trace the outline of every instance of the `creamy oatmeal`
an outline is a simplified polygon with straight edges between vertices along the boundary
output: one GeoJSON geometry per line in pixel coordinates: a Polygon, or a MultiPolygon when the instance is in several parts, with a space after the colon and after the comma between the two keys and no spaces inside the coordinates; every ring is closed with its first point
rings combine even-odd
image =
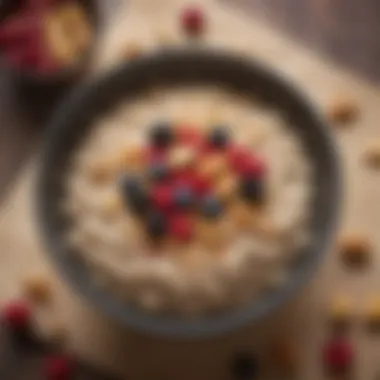
{"type": "Polygon", "coordinates": [[[301,246],[308,243],[311,189],[311,168],[300,141],[278,113],[218,88],[205,87],[163,90],[147,94],[127,104],[119,104],[112,113],[99,122],[73,159],[68,178],[67,195],[62,206],[73,222],[68,238],[71,245],[85,260],[98,280],[128,302],[151,312],[167,312],[187,315],[200,314],[238,306],[282,285],[287,281],[290,266],[301,246]]]}

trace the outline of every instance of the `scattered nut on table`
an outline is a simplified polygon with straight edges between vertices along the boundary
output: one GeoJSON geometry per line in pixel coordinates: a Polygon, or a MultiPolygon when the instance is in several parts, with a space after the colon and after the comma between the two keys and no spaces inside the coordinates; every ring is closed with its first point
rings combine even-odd
{"type": "Polygon", "coordinates": [[[364,318],[366,322],[369,327],[380,327],[380,296],[379,296],[371,298],[367,302],[367,304],[364,311],[364,318]]]}
{"type": "Polygon", "coordinates": [[[337,98],[331,102],[326,111],[327,117],[330,121],[334,123],[343,125],[344,124],[348,124],[355,121],[359,115],[359,109],[358,105],[355,100],[348,97],[342,97],[337,98]]]}
{"type": "Polygon", "coordinates": [[[368,264],[370,260],[371,250],[371,244],[367,237],[359,233],[344,233],[340,238],[338,242],[338,248],[341,255],[342,261],[346,264],[352,266],[362,266],[368,264]]]}
{"type": "Polygon", "coordinates": [[[49,278],[42,274],[37,275],[33,275],[26,277],[23,281],[23,292],[27,298],[34,302],[41,303],[46,303],[51,299],[52,295],[52,286],[49,278]]]}
{"type": "Polygon", "coordinates": [[[353,318],[353,308],[349,298],[345,296],[336,296],[331,300],[329,308],[329,318],[333,325],[339,327],[343,326],[347,326],[353,318]]]}
{"type": "Polygon", "coordinates": [[[364,153],[364,158],[366,163],[370,166],[374,168],[380,168],[380,139],[378,140],[372,141],[367,147],[364,153]]]}

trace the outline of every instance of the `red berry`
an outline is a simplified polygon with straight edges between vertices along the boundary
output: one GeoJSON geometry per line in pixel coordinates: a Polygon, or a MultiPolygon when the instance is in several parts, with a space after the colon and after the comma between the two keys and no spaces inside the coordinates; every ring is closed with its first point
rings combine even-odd
{"type": "Polygon", "coordinates": [[[178,141],[180,144],[193,145],[199,145],[201,141],[201,133],[196,128],[189,126],[180,126],[178,129],[177,133],[177,137],[178,141]]]}
{"type": "Polygon", "coordinates": [[[192,238],[193,234],[193,224],[191,219],[187,216],[178,214],[179,215],[176,215],[171,218],[169,226],[170,234],[177,239],[181,241],[188,241],[192,238]]]}
{"type": "Polygon", "coordinates": [[[256,177],[254,178],[261,177],[265,172],[265,166],[263,162],[257,158],[252,156],[242,159],[237,167],[237,172],[242,175],[248,177],[256,177]]]}
{"type": "Polygon", "coordinates": [[[3,319],[7,326],[14,330],[19,330],[27,328],[29,326],[31,317],[31,311],[29,306],[25,302],[21,301],[13,301],[4,306],[3,311],[2,310],[3,319]]]}
{"type": "Polygon", "coordinates": [[[44,367],[44,371],[46,380],[68,380],[71,376],[73,372],[73,365],[72,361],[68,358],[64,356],[57,355],[53,355],[45,358],[44,367]]]}
{"type": "Polygon", "coordinates": [[[173,194],[172,187],[169,185],[157,185],[159,186],[155,186],[152,190],[152,201],[154,206],[161,210],[166,211],[170,210],[170,209],[173,205],[173,194]]]}
{"type": "Polygon", "coordinates": [[[192,177],[191,182],[191,187],[194,192],[197,196],[202,196],[209,192],[211,188],[211,184],[209,180],[206,178],[198,174],[196,174],[192,177]]]}
{"type": "Polygon", "coordinates": [[[340,372],[348,370],[352,365],[354,357],[354,351],[352,346],[345,340],[341,338],[334,338],[334,339],[326,343],[323,353],[323,359],[325,367],[330,371],[335,372],[340,372]]]}
{"type": "Polygon", "coordinates": [[[189,6],[183,10],[181,17],[181,21],[183,29],[190,35],[196,35],[201,33],[204,29],[205,19],[203,11],[199,7],[193,6],[189,6]]]}
{"type": "Polygon", "coordinates": [[[235,171],[240,171],[247,166],[247,162],[251,157],[251,153],[244,147],[235,145],[230,147],[227,153],[227,156],[230,167],[235,171]]]}

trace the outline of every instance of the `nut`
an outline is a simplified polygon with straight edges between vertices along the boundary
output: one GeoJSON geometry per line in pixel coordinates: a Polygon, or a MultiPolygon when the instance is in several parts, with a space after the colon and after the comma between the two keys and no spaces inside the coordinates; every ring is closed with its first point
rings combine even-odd
{"type": "Polygon", "coordinates": [[[369,327],[380,327],[380,297],[376,296],[377,297],[373,297],[367,301],[367,303],[364,314],[364,317],[369,327]]]}
{"type": "Polygon", "coordinates": [[[231,199],[236,192],[238,185],[237,180],[235,177],[231,176],[227,176],[223,178],[222,178],[218,184],[216,186],[215,192],[218,197],[223,200],[227,200],[231,199]]]}
{"type": "Polygon", "coordinates": [[[51,299],[52,293],[52,287],[49,279],[45,275],[39,274],[41,275],[32,275],[24,279],[23,284],[23,290],[27,298],[37,303],[47,303],[51,299]]]}
{"type": "Polygon", "coordinates": [[[352,320],[353,316],[352,305],[350,301],[347,297],[341,296],[336,296],[331,302],[329,312],[329,317],[334,326],[338,326],[347,325],[352,320]]]}
{"type": "Polygon", "coordinates": [[[348,265],[353,266],[362,266],[366,264],[370,261],[371,245],[367,238],[361,234],[355,233],[347,233],[342,235],[338,243],[339,250],[343,261],[348,265]]]}
{"type": "Polygon", "coordinates": [[[170,152],[169,159],[169,164],[172,168],[177,169],[188,167],[194,163],[196,155],[196,153],[194,149],[190,147],[178,147],[180,148],[175,148],[170,152]]]}
{"type": "Polygon", "coordinates": [[[330,121],[339,124],[346,124],[350,123],[354,121],[358,118],[359,112],[359,108],[357,104],[356,104],[354,100],[347,97],[343,97],[336,98],[330,105],[327,110],[327,116],[330,121]]]}
{"type": "Polygon", "coordinates": [[[206,178],[211,179],[218,179],[221,175],[226,173],[227,169],[227,161],[224,155],[219,154],[215,154],[208,157],[206,157],[202,160],[200,160],[198,170],[199,173],[206,178]]]}
{"type": "Polygon", "coordinates": [[[364,154],[365,162],[370,166],[374,168],[380,168],[380,140],[376,141],[374,141],[370,143],[366,149],[364,154]]]}

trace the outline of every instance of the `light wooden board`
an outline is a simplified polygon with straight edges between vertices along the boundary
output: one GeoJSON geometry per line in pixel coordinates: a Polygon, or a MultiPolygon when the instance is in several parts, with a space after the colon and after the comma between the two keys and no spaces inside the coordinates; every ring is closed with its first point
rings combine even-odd
{"type": "MultiPolygon", "coordinates": [[[[21,281],[25,275],[43,270],[53,278],[55,296],[53,304],[38,310],[38,320],[42,331],[48,334],[56,324],[63,324],[68,330],[67,347],[85,359],[134,379],[228,379],[227,361],[236,350],[251,347],[262,356],[272,339],[282,336],[292,336],[301,348],[300,379],[316,380],[322,378],[319,351],[326,334],[325,305],[334,294],[348,294],[359,311],[365,306],[366,297],[380,291],[380,265],[377,253],[380,243],[377,227],[380,223],[380,176],[365,167],[362,161],[363,150],[372,139],[380,137],[380,131],[377,124],[380,119],[379,91],[331,64],[304,48],[293,43],[259,22],[246,19],[243,13],[215,4],[213,0],[202,0],[209,15],[208,31],[204,43],[228,49],[261,60],[293,80],[323,108],[338,94],[352,94],[359,103],[362,115],[356,126],[334,132],[341,153],[345,180],[342,219],[342,228],[362,231],[372,238],[375,250],[374,265],[367,271],[359,274],[349,273],[342,268],[332,250],[312,282],[298,297],[273,316],[255,326],[250,326],[228,336],[204,342],[171,342],[126,331],[105,318],[70,291],[59,279],[47,262],[38,237],[33,209],[33,182],[36,162],[32,162],[20,176],[19,181],[11,191],[0,215],[0,301],[19,295],[21,281]]],[[[122,6],[102,39],[94,69],[94,75],[111,66],[129,43],[137,43],[150,50],[155,49],[162,40],[182,43],[177,31],[177,13],[182,0],[134,0],[122,6]]],[[[359,322],[354,325],[351,335],[358,350],[357,379],[372,378],[377,371],[379,340],[365,332],[363,325],[359,322]]],[[[271,372],[269,364],[263,368],[265,373],[271,372]]]]}

